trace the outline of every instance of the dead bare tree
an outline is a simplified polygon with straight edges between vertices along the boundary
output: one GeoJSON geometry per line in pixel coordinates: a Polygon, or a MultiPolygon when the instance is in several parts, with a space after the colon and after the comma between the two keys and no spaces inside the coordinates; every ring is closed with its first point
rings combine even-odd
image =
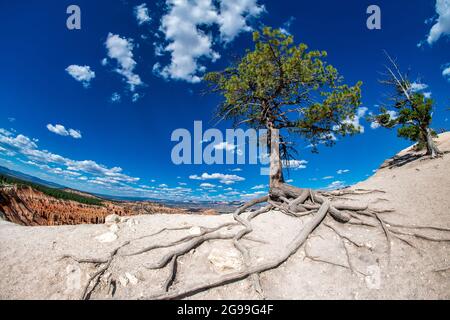
{"type": "Polygon", "coordinates": [[[433,138],[436,136],[436,132],[431,128],[432,116],[433,100],[422,92],[423,84],[419,83],[415,83],[410,80],[408,74],[401,71],[396,61],[386,52],[385,53],[389,63],[386,67],[387,72],[384,79],[379,81],[386,85],[394,92],[389,102],[392,106],[390,111],[387,107],[382,107],[379,115],[368,117],[373,121],[386,128],[391,129],[398,126],[398,136],[417,142],[416,149],[419,150],[426,148],[426,155],[435,158],[443,154],[436,145],[433,138]]]}

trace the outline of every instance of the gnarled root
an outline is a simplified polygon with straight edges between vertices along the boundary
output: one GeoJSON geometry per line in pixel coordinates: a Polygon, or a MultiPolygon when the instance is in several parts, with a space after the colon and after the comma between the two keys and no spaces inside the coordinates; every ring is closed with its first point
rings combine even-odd
{"type": "MultiPolygon", "coordinates": [[[[62,258],[70,258],[80,263],[89,263],[100,267],[90,278],[82,291],[82,299],[88,299],[97,286],[101,278],[110,267],[114,260],[119,257],[125,258],[146,253],[153,250],[165,248],[170,250],[158,260],[147,263],[143,266],[153,270],[168,267],[168,274],[162,284],[162,293],[147,298],[152,299],[180,299],[217,287],[250,278],[254,289],[263,298],[264,293],[260,281],[259,274],[278,267],[285,262],[302,247],[312,233],[324,220],[328,214],[338,223],[349,224],[382,229],[387,241],[387,252],[390,257],[392,239],[397,239],[416,249],[418,249],[407,237],[431,241],[450,241],[450,239],[430,237],[415,230],[429,230],[443,232],[450,232],[449,228],[433,226],[411,226],[388,223],[381,215],[393,210],[377,210],[369,209],[367,205],[345,205],[333,202],[347,195],[362,195],[370,193],[385,193],[381,190],[365,190],[359,189],[352,191],[315,192],[309,189],[301,189],[285,184],[279,184],[275,187],[272,187],[268,196],[256,199],[244,204],[233,213],[234,221],[211,228],[200,228],[200,234],[185,236],[174,242],[153,244],[138,250],[122,252],[125,247],[137,241],[175,230],[184,230],[192,228],[188,227],[170,229],[166,228],[154,233],[124,243],[104,258],[90,258],[80,259],[69,255],[62,258]],[[171,288],[177,276],[177,263],[178,259],[204,243],[213,240],[231,240],[234,246],[242,255],[244,261],[245,269],[241,271],[232,273],[207,282],[198,283],[186,288],[171,288]],[[273,209],[295,218],[311,216],[309,220],[299,232],[293,241],[275,258],[261,264],[256,265],[252,263],[250,252],[242,243],[243,239],[265,243],[263,241],[253,239],[249,236],[253,230],[252,220],[262,214],[268,212],[273,209]],[[268,203],[254,211],[247,212],[252,206],[268,203]],[[223,232],[226,227],[227,232],[223,232]]],[[[306,258],[315,261],[349,269],[354,273],[364,274],[353,266],[348,246],[353,245],[356,249],[366,247],[343,233],[329,221],[325,221],[324,225],[330,229],[341,239],[347,260],[347,264],[338,264],[311,256],[305,247],[306,258]]]]}

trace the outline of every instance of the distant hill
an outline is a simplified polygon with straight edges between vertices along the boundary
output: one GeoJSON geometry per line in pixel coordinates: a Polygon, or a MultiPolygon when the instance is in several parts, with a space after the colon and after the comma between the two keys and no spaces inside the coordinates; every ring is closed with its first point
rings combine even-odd
{"type": "Polygon", "coordinates": [[[67,188],[63,186],[55,183],[44,180],[30,175],[20,172],[6,168],[7,167],[0,166],[0,174],[1,174],[15,178],[30,182],[51,188],[62,189],[67,188]]]}
{"type": "Polygon", "coordinates": [[[242,202],[238,201],[231,202],[229,203],[217,201],[180,201],[168,200],[146,197],[132,197],[128,196],[106,195],[98,193],[90,193],[70,188],[32,176],[18,171],[12,170],[2,166],[0,166],[0,175],[2,175],[50,188],[54,189],[58,189],[63,192],[77,195],[83,198],[99,200],[103,200],[127,202],[144,202],[148,201],[162,204],[177,208],[189,208],[195,210],[214,209],[221,213],[228,213],[233,211],[238,206],[242,204],[242,202]]]}

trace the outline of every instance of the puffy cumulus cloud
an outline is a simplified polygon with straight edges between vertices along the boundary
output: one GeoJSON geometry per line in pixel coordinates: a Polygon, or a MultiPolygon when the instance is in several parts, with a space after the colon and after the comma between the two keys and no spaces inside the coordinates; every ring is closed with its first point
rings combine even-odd
{"type": "Polygon", "coordinates": [[[82,83],[84,87],[89,87],[90,83],[95,77],[95,72],[91,70],[92,69],[88,66],[71,65],[65,69],[67,73],[71,76],[77,81],[81,82],[82,83]]]}
{"type": "Polygon", "coordinates": [[[308,161],[304,160],[287,160],[289,161],[284,160],[283,162],[283,166],[286,168],[293,169],[293,170],[306,169],[306,165],[308,164],[308,161]]]}
{"type": "Polygon", "coordinates": [[[126,175],[120,167],[115,167],[109,168],[94,161],[90,160],[85,160],[81,161],[70,159],[46,150],[41,150],[38,146],[35,140],[21,134],[16,135],[4,129],[0,129],[0,147],[4,150],[17,153],[26,159],[28,164],[34,165],[48,172],[73,178],[80,177],[88,177],[90,181],[99,181],[104,183],[116,184],[135,183],[141,179],[126,175]]]}
{"type": "Polygon", "coordinates": [[[146,4],[144,3],[134,7],[134,13],[137,21],[139,25],[142,25],[150,22],[152,20],[151,19],[149,15],[149,11],[146,4]]]}
{"type": "Polygon", "coordinates": [[[199,180],[203,181],[208,180],[217,180],[221,183],[224,184],[229,185],[233,184],[237,182],[245,181],[245,178],[235,175],[216,173],[211,174],[205,173],[204,172],[201,176],[195,175],[191,175],[188,179],[195,180],[199,180]]]}
{"type": "Polygon", "coordinates": [[[81,132],[78,130],[73,129],[69,129],[69,135],[74,138],[77,139],[81,139],[82,137],[81,132]]]}
{"type": "Polygon", "coordinates": [[[213,36],[204,32],[200,27],[209,27],[215,24],[219,26],[220,38],[225,42],[231,42],[241,31],[250,31],[251,29],[247,24],[247,19],[258,15],[263,11],[263,7],[258,5],[256,0],[217,0],[218,5],[211,0],[166,0],[167,12],[162,18],[160,29],[164,34],[167,45],[164,49],[157,45],[159,55],[163,51],[171,53],[171,63],[163,68],[158,62],[153,66],[153,71],[167,79],[182,80],[193,83],[201,82],[201,76],[207,69],[199,62],[200,57],[215,61],[220,58],[220,54],[213,50],[213,36]]]}
{"type": "Polygon", "coordinates": [[[211,188],[215,188],[216,186],[216,185],[209,183],[204,183],[200,184],[201,189],[202,188],[207,188],[205,189],[211,188]]]}
{"type": "Polygon", "coordinates": [[[220,13],[218,16],[218,23],[220,26],[220,31],[222,39],[226,42],[232,41],[240,32],[253,30],[247,24],[247,20],[251,17],[257,17],[265,10],[264,6],[259,6],[256,0],[220,0],[220,13]]]}
{"type": "Polygon", "coordinates": [[[49,131],[58,135],[65,136],[70,136],[75,139],[81,139],[82,137],[81,133],[79,130],[71,129],[66,129],[63,125],[57,124],[55,125],[49,124],[48,123],[47,128],[49,131]]]}
{"type": "Polygon", "coordinates": [[[201,57],[207,57],[215,61],[220,55],[212,50],[212,38],[197,27],[200,25],[210,25],[217,20],[217,12],[212,4],[211,0],[196,0],[192,1],[182,0],[168,0],[167,4],[169,11],[162,19],[160,30],[165,34],[165,38],[169,43],[164,50],[171,53],[171,63],[160,70],[160,74],[164,77],[179,80],[183,80],[194,83],[200,82],[201,78],[197,75],[198,71],[204,70],[204,67],[196,62],[201,57]]]}
{"type": "Polygon", "coordinates": [[[436,0],[436,10],[437,18],[434,25],[432,27],[427,38],[427,44],[431,45],[438,41],[442,36],[450,36],[450,0],[436,0]]]}
{"type": "Polygon", "coordinates": [[[137,64],[134,58],[133,52],[134,46],[132,39],[123,38],[118,35],[109,32],[105,45],[108,51],[108,57],[117,61],[117,67],[115,70],[117,73],[123,76],[131,91],[135,90],[136,86],[140,86],[144,84],[141,79],[140,76],[134,73],[134,70],[137,64]]]}

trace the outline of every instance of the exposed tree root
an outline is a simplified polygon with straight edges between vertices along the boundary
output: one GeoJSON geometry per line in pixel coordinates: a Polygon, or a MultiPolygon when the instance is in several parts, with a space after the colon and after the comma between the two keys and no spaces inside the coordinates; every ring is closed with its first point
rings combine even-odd
{"type": "Polygon", "coordinates": [[[358,189],[351,191],[346,190],[330,192],[315,192],[309,189],[301,189],[285,184],[281,184],[271,188],[270,195],[250,201],[239,208],[233,213],[234,222],[230,222],[211,228],[200,227],[200,233],[185,236],[173,242],[153,244],[134,251],[122,252],[125,247],[139,240],[156,236],[164,232],[188,230],[193,227],[169,228],[164,228],[155,233],[131,240],[124,243],[115,249],[106,258],[79,258],[68,255],[64,256],[80,263],[93,264],[99,268],[88,280],[82,291],[81,299],[89,299],[91,295],[98,285],[102,277],[110,267],[116,257],[124,258],[143,254],[157,249],[170,248],[159,260],[146,263],[144,267],[152,270],[161,269],[168,266],[168,274],[162,284],[162,293],[147,298],[154,299],[178,299],[187,297],[206,290],[249,278],[255,290],[261,298],[265,297],[260,281],[259,274],[278,267],[285,262],[302,247],[318,226],[322,223],[337,235],[341,242],[345,253],[347,264],[342,264],[325,260],[311,255],[305,245],[305,258],[319,263],[323,263],[351,270],[353,273],[364,274],[356,269],[352,263],[349,245],[354,246],[355,250],[362,249],[373,250],[340,231],[334,224],[339,223],[375,228],[381,228],[387,240],[387,256],[390,257],[392,240],[396,239],[415,249],[420,251],[414,243],[406,238],[411,237],[428,241],[441,242],[450,241],[450,239],[436,237],[419,233],[415,230],[425,230],[439,232],[450,232],[450,228],[435,226],[422,226],[394,224],[386,221],[380,215],[384,213],[394,212],[391,210],[374,210],[365,205],[351,205],[335,203],[335,200],[343,200],[345,195],[362,195],[372,193],[385,193],[381,190],[368,190],[358,189]],[[176,279],[178,259],[204,243],[212,240],[231,240],[234,246],[242,255],[244,263],[244,270],[232,273],[207,282],[195,284],[186,288],[171,288],[176,279]],[[277,209],[281,212],[294,218],[310,216],[309,220],[299,232],[295,238],[277,257],[259,265],[253,265],[250,253],[241,241],[245,239],[262,243],[266,241],[254,239],[249,236],[253,230],[252,220],[258,216],[268,212],[273,209],[277,209]],[[253,211],[247,211],[252,207],[264,203],[268,204],[253,211]],[[324,221],[327,214],[336,221],[333,225],[330,220],[324,221]]]}
{"type": "Polygon", "coordinates": [[[282,264],[302,246],[309,236],[321,222],[325,217],[330,206],[330,202],[326,201],[322,206],[318,212],[300,232],[283,253],[278,258],[258,266],[252,266],[243,271],[229,274],[219,278],[219,279],[206,283],[199,284],[183,290],[175,290],[169,293],[155,296],[149,298],[158,299],[179,299],[213,288],[244,279],[253,274],[264,272],[275,268],[282,264]]]}
{"type": "Polygon", "coordinates": [[[163,284],[163,287],[166,292],[168,291],[171,285],[174,281],[176,276],[177,268],[177,260],[178,256],[175,255],[172,259],[169,265],[169,275],[163,284]]]}

